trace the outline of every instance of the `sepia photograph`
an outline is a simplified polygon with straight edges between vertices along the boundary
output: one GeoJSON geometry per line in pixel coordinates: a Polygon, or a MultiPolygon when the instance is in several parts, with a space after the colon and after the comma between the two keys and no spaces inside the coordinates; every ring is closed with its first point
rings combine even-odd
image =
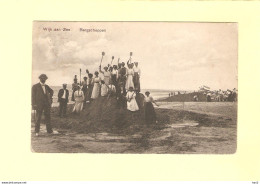
{"type": "Polygon", "coordinates": [[[238,25],[234,22],[76,22],[34,21],[32,29],[32,70],[31,93],[31,152],[36,153],[107,153],[130,154],[234,154],[237,149],[237,112],[238,90],[238,25]]]}

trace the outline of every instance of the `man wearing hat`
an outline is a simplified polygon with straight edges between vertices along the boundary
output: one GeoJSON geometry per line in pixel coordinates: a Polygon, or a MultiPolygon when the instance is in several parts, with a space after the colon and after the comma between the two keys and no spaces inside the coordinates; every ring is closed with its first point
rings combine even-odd
{"type": "Polygon", "coordinates": [[[58,93],[58,100],[60,108],[59,112],[59,116],[61,117],[66,116],[67,106],[69,94],[69,91],[65,88],[67,88],[67,84],[63,84],[63,89],[60,89],[58,93]]]}
{"type": "Polygon", "coordinates": [[[37,137],[39,134],[40,129],[40,125],[42,114],[44,111],[46,127],[48,133],[53,133],[52,127],[51,124],[50,111],[52,102],[53,90],[47,85],[45,83],[48,78],[45,74],[42,74],[39,76],[40,82],[32,86],[32,104],[33,110],[36,110],[36,119],[35,132],[37,137]]]}

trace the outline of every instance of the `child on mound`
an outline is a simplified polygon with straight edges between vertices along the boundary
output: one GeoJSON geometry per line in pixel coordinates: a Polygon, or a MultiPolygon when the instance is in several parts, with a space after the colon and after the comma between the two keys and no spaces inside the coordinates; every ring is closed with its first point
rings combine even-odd
{"type": "Polygon", "coordinates": [[[127,109],[130,111],[135,112],[133,111],[138,111],[139,109],[139,107],[138,106],[135,97],[136,99],[136,94],[133,89],[133,87],[129,87],[129,90],[126,95],[127,103],[127,109]]]}

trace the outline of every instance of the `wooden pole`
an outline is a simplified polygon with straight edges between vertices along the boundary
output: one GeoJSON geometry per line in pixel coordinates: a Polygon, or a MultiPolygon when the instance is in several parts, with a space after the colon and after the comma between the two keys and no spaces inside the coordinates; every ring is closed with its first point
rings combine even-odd
{"type": "Polygon", "coordinates": [[[80,86],[81,84],[81,67],[80,69],[80,86]]]}
{"type": "Polygon", "coordinates": [[[130,52],[130,59],[129,60],[131,64],[131,58],[133,54],[134,53],[130,52]]]}
{"type": "Polygon", "coordinates": [[[104,54],[105,56],[105,52],[102,52],[102,56],[100,64],[100,67],[103,59],[104,54]]]}
{"type": "Polygon", "coordinates": [[[114,59],[114,56],[112,56],[111,65],[111,67],[114,59]]]}

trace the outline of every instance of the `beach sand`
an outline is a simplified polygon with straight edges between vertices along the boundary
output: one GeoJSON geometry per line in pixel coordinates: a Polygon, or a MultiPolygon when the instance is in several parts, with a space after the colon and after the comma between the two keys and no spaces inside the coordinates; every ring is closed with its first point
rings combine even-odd
{"type": "Polygon", "coordinates": [[[116,106],[114,99],[108,100],[104,104],[104,99],[99,99],[94,106],[87,107],[80,116],[71,113],[72,106],[69,106],[67,119],[58,117],[58,108],[52,108],[52,122],[54,129],[61,133],[58,135],[47,135],[45,125],[41,123],[41,129],[40,136],[36,137],[33,133],[34,127],[34,122],[32,118],[31,150],[34,152],[49,153],[149,153],[154,153],[161,154],[165,153],[182,154],[228,154],[235,153],[236,149],[237,129],[237,103],[227,102],[187,102],[183,103],[175,102],[158,102],[161,108],[156,108],[158,123],[151,125],[146,125],[143,121],[143,110],[135,113],[131,113],[121,109],[115,110],[116,106]],[[116,111],[116,113],[111,113],[111,111],[116,111]]]}

